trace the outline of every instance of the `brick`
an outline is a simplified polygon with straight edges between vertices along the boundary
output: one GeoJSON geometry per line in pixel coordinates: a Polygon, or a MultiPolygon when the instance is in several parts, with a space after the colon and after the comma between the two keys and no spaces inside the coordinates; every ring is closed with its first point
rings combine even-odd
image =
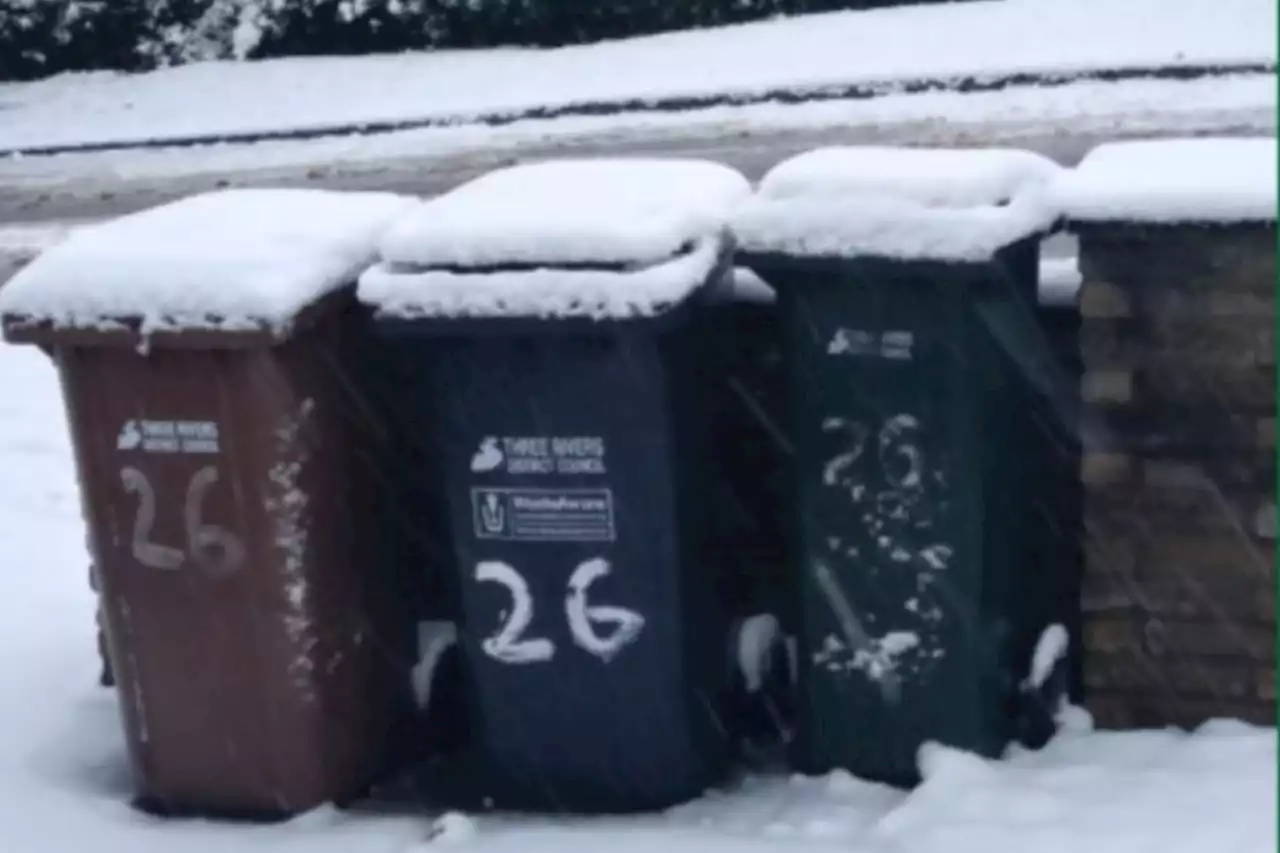
{"type": "MultiPolygon", "coordinates": [[[[1275,412],[1277,375],[1274,365],[1256,365],[1227,368],[1188,362],[1154,367],[1140,367],[1128,372],[1128,384],[1125,390],[1126,397],[1098,397],[1097,402],[1109,402],[1135,400],[1143,405],[1211,406],[1238,413],[1254,413],[1260,417],[1275,412]]],[[[1096,373],[1107,375],[1122,373],[1116,370],[1096,373]]],[[[1095,371],[1085,373],[1086,381],[1095,371]]]]}
{"type": "Polygon", "coordinates": [[[1085,705],[1092,715],[1097,729],[1118,730],[1140,728],[1160,728],[1171,726],[1192,729],[1211,719],[1234,718],[1260,725],[1275,725],[1275,702],[1260,699],[1253,701],[1234,701],[1221,698],[1194,698],[1170,696],[1166,694],[1132,691],[1096,691],[1085,698],[1085,705]]]}
{"type": "Polygon", "coordinates": [[[1184,661],[1189,667],[1202,665],[1216,668],[1231,667],[1231,661],[1274,664],[1276,643],[1274,626],[1262,626],[1235,622],[1229,618],[1194,620],[1164,619],[1148,616],[1140,622],[1137,632],[1141,635],[1141,650],[1152,660],[1170,659],[1184,661]]]}
{"type": "Polygon", "coordinates": [[[1242,536],[1260,546],[1271,547],[1254,533],[1254,516],[1260,506],[1275,499],[1273,495],[1264,496],[1257,490],[1231,489],[1214,482],[1203,488],[1161,488],[1149,486],[1127,487],[1123,486],[1087,487],[1083,500],[1084,523],[1087,534],[1102,536],[1136,536],[1142,541],[1173,534],[1223,533],[1242,536]]]}
{"type": "Polygon", "coordinates": [[[1081,284],[1079,300],[1081,318],[1114,318],[1131,316],[1131,312],[1129,296],[1111,282],[1095,278],[1085,277],[1081,284]]]}
{"type": "Polygon", "coordinates": [[[1102,613],[1113,611],[1131,612],[1140,591],[1148,580],[1136,575],[1137,549],[1131,540],[1099,537],[1086,539],[1082,544],[1081,608],[1087,613],[1102,613]]]}
{"type": "MultiPolygon", "coordinates": [[[[1242,316],[1249,316],[1271,318],[1275,318],[1275,302],[1274,293],[1267,295],[1260,295],[1252,293],[1237,293],[1212,290],[1207,292],[1193,305],[1202,306],[1206,315],[1213,317],[1225,317],[1236,318],[1242,316]]],[[[1273,275],[1272,281],[1273,285],[1275,280],[1273,275]]]]}
{"type": "Polygon", "coordinates": [[[1215,317],[1189,308],[1183,311],[1167,311],[1149,316],[1130,318],[1090,318],[1082,321],[1079,338],[1080,360],[1088,367],[1157,365],[1161,363],[1200,363],[1224,367],[1275,364],[1276,334],[1275,322],[1271,316],[1247,315],[1232,317],[1215,317]]]}
{"type": "Polygon", "coordinates": [[[1254,516],[1254,527],[1253,532],[1260,538],[1273,541],[1276,539],[1277,523],[1276,504],[1272,502],[1259,507],[1254,516]]]}
{"type": "Polygon", "coordinates": [[[1109,691],[1102,689],[1091,689],[1086,695],[1084,705],[1092,716],[1095,728],[1102,730],[1126,730],[1138,728],[1143,724],[1138,721],[1142,718],[1142,711],[1147,703],[1126,693],[1109,691]]]}
{"type": "MultiPolygon", "coordinates": [[[[1261,581],[1255,578],[1185,571],[1164,563],[1165,572],[1155,568],[1140,579],[1120,579],[1108,587],[1102,582],[1095,582],[1098,600],[1119,605],[1124,602],[1131,612],[1139,612],[1155,618],[1187,621],[1219,619],[1274,631],[1276,610],[1276,592],[1273,578],[1261,581]],[[1102,597],[1112,590],[1112,599],[1102,597]]],[[[1090,580],[1087,576],[1081,588],[1090,589],[1090,580]]]]}
{"type": "Polygon", "coordinates": [[[1124,403],[1133,400],[1133,374],[1130,370],[1116,369],[1086,371],[1081,380],[1081,397],[1085,403],[1124,403]]]}
{"type": "Polygon", "coordinates": [[[1256,694],[1263,700],[1274,703],[1276,698],[1275,687],[1275,669],[1260,669],[1257,674],[1256,687],[1256,694]]]}
{"type": "Polygon", "coordinates": [[[1175,290],[1195,292],[1239,292],[1273,295],[1276,276],[1276,231],[1274,223],[1223,224],[1206,226],[1189,224],[1157,226],[1109,223],[1078,229],[1080,245],[1080,269],[1084,276],[1110,279],[1124,290],[1175,290]]]}
{"type": "Polygon", "coordinates": [[[1137,552],[1136,547],[1143,540],[1126,532],[1111,536],[1105,525],[1095,524],[1091,526],[1086,522],[1082,522],[1079,532],[1080,546],[1083,557],[1091,571],[1122,576],[1133,576],[1137,570],[1137,552]]]}
{"type": "Polygon", "coordinates": [[[1147,405],[1124,404],[1120,405],[1092,404],[1087,413],[1106,433],[1107,441],[1098,443],[1101,448],[1136,455],[1165,455],[1172,459],[1227,458],[1239,464],[1268,464],[1274,473],[1275,447],[1259,443],[1266,430],[1260,425],[1258,416],[1219,408],[1179,405],[1147,405]]]}
{"type": "Polygon", "coordinates": [[[1085,453],[1081,461],[1081,478],[1084,483],[1094,485],[1127,482],[1132,478],[1133,466],[1131,457],[1125,454],[1113,453],[1085,453]]]}
{"type": "Polygon", "coordinates": [[[1168,724],[1191,730],[1212,719],[1235,719],[1261,726],[1276,726],[1276,702],[1259,699],[1247,702],[1238,702],[1222,699],[1203,699],[1189,697],[1164,703],[1159,709],[1168,718],[1168,724]]]}
{"type": "Polygon", "coordinates": [[[1086,620],[1083,625],[1082,639],[1087,655],[1100,654],[1111,654],[1133,649],[1141,641],[1134,619],[1130,616],[1107,615],[1086,620]]]}
{"type": "Polygon", "coordinates": [[[1256,442],[1258,447],[1274,450],[1276,446],[1276,418],[1271,417],[1267,418],[1258,418],[1256,425],[1256,442]]]}
{"type": "Polygon", "coordinates": [[[1237,702],[1263,699],[1259,691],[1259,675],[1264,669],[1249,662],[1230,663],[1202,660],[1163,660],[1137,653],[1108,655],[1093,655],[1085,659],[1083,682],[1086,690],[1161,695],[1174,699],[1200,698],[1206,700],[1225,700],[1237,702]]]}
{"type": "Polygon", "coordinates": [[[1195,535],[1183,533],[1168,533],[1147,538],[1141,542],[1141,560],[1148,577],[1165,576],[1186,578],[1201,587],[1227,579],[1243,584],[1255,584],[1258,589],[1275,589],[1275,548],[1239,534],[1221,533],[1195,535]]]}
{"type": "Polygon", "coordinates": [[[1212,482],[1202,467],[1190,461],[1160,459],[1144,461],[1142,465],[1142,481],[1144,485],[1160,488],[1186,488],[1197,489],[1210,487],[1212,482]]]}

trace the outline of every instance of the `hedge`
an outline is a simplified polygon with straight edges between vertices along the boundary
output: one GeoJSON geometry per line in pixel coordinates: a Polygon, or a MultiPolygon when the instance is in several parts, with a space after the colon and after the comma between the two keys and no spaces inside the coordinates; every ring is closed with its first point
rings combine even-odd
{"type": "Polygon", "coordinates": [[[553,46],[822,11],[904,5],[904,0],[3,0],[0,4],[0,80],[31,79],[62,72],[102,69],[138,71],[195,61],[326,54],[363,54],[450,47],[553,46]]]}

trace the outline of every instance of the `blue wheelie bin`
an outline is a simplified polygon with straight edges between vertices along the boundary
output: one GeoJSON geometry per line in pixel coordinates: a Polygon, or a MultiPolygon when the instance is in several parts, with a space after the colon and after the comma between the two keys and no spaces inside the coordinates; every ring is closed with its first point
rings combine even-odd
{"type": "Polygon", "coordinates": [[[699,794],[725,772],[732,746],[722,713],[731,678],[726,642],[732,621],[716,590],[735,569],[733,549],[721,540],[713,460],[716,454],[711,385],[721,378],[717,336],[708,322],[732,265],[725,223],[732,207],[750,193],[745,178],[724,166],[696,161],[609,159],[542,163],[499,170],[425,204],[390,228],[381,247],[382,261],[363,276],[358,291],[402,356],[408,383],[405,404],[418,411],[418,440],[432,446],[455,560],[458,636],[483,794],[499,807],[620,812],[664,806],[699,794]]]}

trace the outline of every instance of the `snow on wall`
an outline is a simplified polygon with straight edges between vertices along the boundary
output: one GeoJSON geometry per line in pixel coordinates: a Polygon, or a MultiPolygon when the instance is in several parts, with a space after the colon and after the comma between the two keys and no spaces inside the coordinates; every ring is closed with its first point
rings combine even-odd
{"type": "Polygon", "coordinates": [[[1091,151],[1077,168],[1063,173],[1052,185],[1052,199],[1072,221],[1125,221],[1153,223],[1275,220],[1277,203],[1277,143],[1273,138],[1208,138],[1153,140],[1105,144],[1091,151]]]}
{"type": "Polygon", "coordinates": [[[868,255],[891,258],[984,261],[1001,248],[1051,226],[1058,215],[1046,199],[1044,189],[1060,169],[1053,162],[1029,152],[997,149],[894,149],[870,146],[818,149],[779,164],[765,176],[756,195],[737,210],[731,226],[740,245],[749,252],[838,257],[868,255]]]}
{"type": "Polygon", "coordinates": [[[336,288],[353,281],[376,257],[376,240],[390,220],[411,203],[407,197],[381,193],[350,193],[296,189],[237,189],[205,193],[100,224],[79,227],[15,275],[0,291],[0,313],[64,327],[98,327],[120,319],[141,318],[143,334],[161,329],[286,327],[300,310],[336,288]]]}

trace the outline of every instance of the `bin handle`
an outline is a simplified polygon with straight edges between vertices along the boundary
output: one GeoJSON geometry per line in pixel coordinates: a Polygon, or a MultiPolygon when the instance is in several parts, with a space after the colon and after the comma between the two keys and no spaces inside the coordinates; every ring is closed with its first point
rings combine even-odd
{"type": "Polygon", "coordinates": [[[429,708],[434,682],[443,656],[457,644],[457,629],[454,623],[441,620],[429,620],[418,623],[418,660],[411,672],[411,682],[417,706],[424,712],[429,708]]]}

